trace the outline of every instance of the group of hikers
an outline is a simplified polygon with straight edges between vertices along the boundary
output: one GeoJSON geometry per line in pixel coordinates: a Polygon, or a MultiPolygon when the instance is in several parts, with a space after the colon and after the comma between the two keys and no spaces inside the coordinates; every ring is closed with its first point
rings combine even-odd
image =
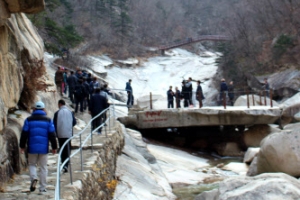
{"type": "MultiPolygon", "coordinates": [[[[31,115],[24,122],[20,139],[20,152],[24,154],[26,150],[28,154],[28,160],[30,179],[31,183],[28,189],[32,192],[35,191],[38,180],[37,171],[37,164],[40,168],[39,179],[39,193],[42,194],[46,193],[47,181],[47,165],[49,146],[49,141],[54,155],[57,151],[58,148],[57,141],[60,149],[67,140],[73,136],[73,128],[76,124],[76,120],[73,113],[67,108],[66,103],[62,98],[58,103],[59,110],[54,114],[54,118],[50,119],[47,115],[45,103],[41,101],[36,102],[31,115]]],[[[77,69],[76,72],[67,70],[62,67],[58,67],[54,77],[57,88],[57,90],[63,98],[63,94],[69,93],[69,97],[73,105],[75,102],[75,113],[78,113],[79,104],[81,113],[88,108],[89,112],[93,118],[109,107],[108,98],[109,91],[107,89],[107,83],[102,86],[97,80],[97,78],[92,76],[84,71],[77,69]]],[[[106,112],[93,120],[92,129],[99,134],[101,134],[101,130],[100,126],[106,119],[106,112]]],[[[62,163],[69,158],[71,150],[71,142],[69,141],[66,145],[61,154],[61,163],[62,163]]],[[[63,173],[68,172],[69,160],[63,168],[63,173]]]]}
{"type": "MultiPolygon", "coordinates": [[[[176,103],[176,108],[181,108],[181,100],[184,100],[184,107],[194,107],[193,98],[192,99],[193,94],[192,79],[191,76],[187,81],[183,80],[182,83],[182,88],[181,92],[178,88],[179,87],[175,87],[175,92],[173,92],[172,88],[174,87],[170,86],[168,92],[167,90],[168,108],[174,108],[174,98],[176,103]]],[[[195,82],[197,82],[196,97],[196,98],[202,106],[202,100],[204,100],[205,99],[201,85],[201,81],[199,80],[195,82]]]]}
{"type": "MultiPolygon", "coordinates": [[[[88,73],[84,70],[77,68],[75,73],[73,70],[69,72],[69,70],[59,66],[55,74],[55,83],[57,87],[57,91],[63,96],[63,94],[67,94],[68,89],[68,95],[72,103],[75,104],[75,115],[79,109],[82,114],[87,108],[93,119],[97,115],[104,110],[109,107],[108,98],[108,94],[111,94],[108,88],[108,84],[101,84],[97,81],[97,77],[92,77],[91,73],[88,73]]],[[[93,130],[101,125],[102,121],[106,119],[106,115],[105,113],[101,116],[96,118],[93,122],[92,126],[93,130]]],[[[101,128],[96,131],[101,135],[101,128]]]]}

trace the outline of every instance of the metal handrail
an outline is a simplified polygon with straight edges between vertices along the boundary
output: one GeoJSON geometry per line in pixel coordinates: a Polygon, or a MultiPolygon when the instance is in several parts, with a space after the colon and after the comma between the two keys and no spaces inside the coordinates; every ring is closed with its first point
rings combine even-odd
{"type": "MultiPolygon", "coordinates": [[[[55,200],[59,200],[60,198],[60,183],[61,171],[67,162],[74,156],[79,152],[81,153],[81,171],[83,171],[82,151],[83,146],[86,144],[89,139],[91,139],[91,150],[93,153],[93,133],[97,131],[101,128],[108,122],[109,122],[109,129],[110,127],[110,122],[111,118],[115,119],[115,106],[113,101],[113,104],[108,107],[108,108],[104,110],[89,121],[85,127],[85,128],[75,135],[69,138],[62,146],[58,154],[57,165],[57,175],[56,179],[55,196],[55,200]],[[60,164],[62,151],[71,140],[79,137],[80,139],[80,147],[73,152],[62,164],[60,164]],[[83,142],[82,143],[81,136],[91,124],[94,120],[103,114],[108,111],[108,110],[113,112],[111,114],[107,118],[105,122],[104,122],[99,126],[93,130],[91,130],[91,133],[87,136],[83,142]]],[[[71,183],[72,185],[72,177],[71,162],[70,164],[70,172],[69,170],[71,183]]],[[[105,132],[105,136],[107,137],[107,129],[105,132]]]]}

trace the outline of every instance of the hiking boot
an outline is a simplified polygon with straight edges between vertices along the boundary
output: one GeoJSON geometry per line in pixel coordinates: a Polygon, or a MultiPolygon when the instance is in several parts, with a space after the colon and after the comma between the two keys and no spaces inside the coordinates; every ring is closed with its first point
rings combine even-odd
{"type": "Polygon", "coordinates": [[[35,179],[31,181],[30,190],[31,192],[35,191],[36,187],[36,185],[38,181],[39,180],[35,179]]]}
{"type": "Polygon", "coordinates": [[[67,173],[68,171],[68,169],[65,165],[62,170],[63,173],[67,173]]]}
{"type": "Polygon", "coordinates": [[[39,195],[42,195],[47,194],[47,190],[45,189],[43,190],[39,190],[39,195]]]}

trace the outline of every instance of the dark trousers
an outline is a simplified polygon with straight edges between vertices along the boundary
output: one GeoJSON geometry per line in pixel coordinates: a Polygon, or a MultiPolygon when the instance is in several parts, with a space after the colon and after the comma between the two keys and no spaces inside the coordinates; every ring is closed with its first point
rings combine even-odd
{"type": "Polygon", "coordinates": [[[168,108],[174,108],[174,101],[172,100],[168,100],[168,108]]]}
{"type": "Polygon", "coordinates": [[[83,107],[85,111],[88,106],[89,108],[89,94],[83,101],[83,107]]]}
{"type": "Polygon", "coordinates": [[[127,102],[127,106],[130,107],[133,105],[134,99],[134,98],[131,92],[127,92],[128,96],[127,102]]]}
{"type": "Polygon", "coordinates": [[[193,105],[193,102],[192,97],[193,93],[191,92],[189,92],[189,104],[192,105],[193,105]]]}
{"type": "Polygon", "coordinates": [[[74,100],[74,89],[76,88],[72,87],[69,86],[69,97],[72,103],[76,102],[74,100]]]}
{"type": "MultiPolygon", "coordinates": [[[[93,120],[92,125],[92,130],[94,130],[101,125],[102,121],[102,115],[99,116],[95,119],[93,120]]],[[[99,129],[97,130],[101,132],[102,127],[99,129]]],[[[93,118],[97,115],[92,115],[92,119],[93,118]]]]}
{"type": "Polygon", "coordinates": [[[76,104],[75,109],[75,113],[77,113],[79,104],[80,104],[80,112],[83,112],[83,104],[84,98],[76,98],[75,100],[76,104]]]}
{"type": "MultiPolygon", "coordinates": [[[[71,150],[71,142],[69,141],[67,145],[64,148],[61,155],[61,163],[62,163],[67,159],[69,158],[71,150]]],[[[58,138],[59,145],[60,149],[63,145],[68,139],[69,138],[58,138]]],[[[67,169],[68,167],[69,161],[68,161],[65,166],[66,166],[67,169]]]]}

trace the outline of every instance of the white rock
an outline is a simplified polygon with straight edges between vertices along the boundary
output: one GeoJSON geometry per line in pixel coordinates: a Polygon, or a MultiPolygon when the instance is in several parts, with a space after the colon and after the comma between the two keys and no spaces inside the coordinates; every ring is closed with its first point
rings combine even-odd
{"type": "Polygon", "coordinates": [[[241,175],[245,175],[246,174],[248,170],[248,166],[244,163],[243,163],[232,162],[228,164],[223,167],[222,169],[232,171],[241,175]]]}
{"type": "Polygon", "coordinates": [[[246,163],[251,163],[254,158],[258,153],[260,149],[261,148],[248,148],[245,154],[243,162],[246,163]]]}

